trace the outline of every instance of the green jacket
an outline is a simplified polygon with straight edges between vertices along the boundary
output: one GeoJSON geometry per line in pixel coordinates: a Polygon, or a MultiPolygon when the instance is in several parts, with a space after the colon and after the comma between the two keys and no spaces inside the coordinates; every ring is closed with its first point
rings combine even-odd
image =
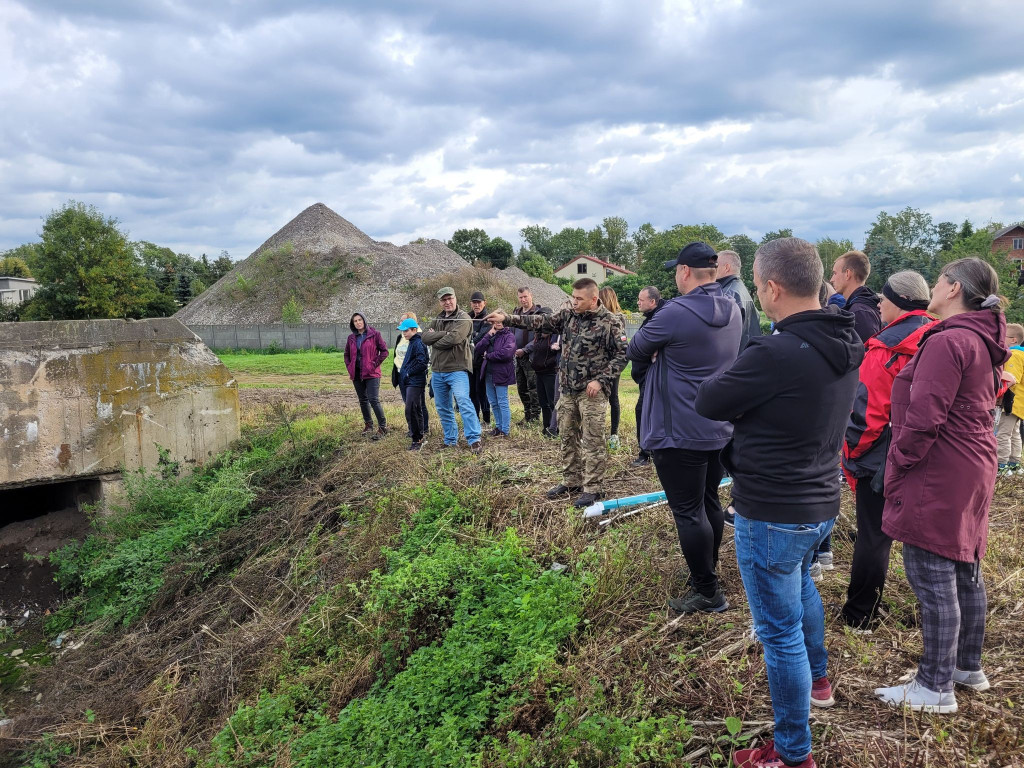
{"type": "Polygon", "coordinates": [[[450,315],[440,314],[431,324],[430,328],[422,332],[422,340],[431,350],[431,368],[434,372],[443,373],[464,371],[471,375],[473,364],[473,350],[472,341],[473,321],[464,310],[458,309],[450,315]]]}
{"type": "Polygon", "coordinates": [[[622,316],[611,313],[602,305],[595,310],[579,315],[572,309],[563,309],[553,315],[509,315],[505,324],[544,333],[556,333],[561,335],[561,357],[559,366],[562,392],[582,392],[591,380],[599,381],[605,395],[610,396],[612,386],[627,364],[626,356],[627,342],[622,316]]]}

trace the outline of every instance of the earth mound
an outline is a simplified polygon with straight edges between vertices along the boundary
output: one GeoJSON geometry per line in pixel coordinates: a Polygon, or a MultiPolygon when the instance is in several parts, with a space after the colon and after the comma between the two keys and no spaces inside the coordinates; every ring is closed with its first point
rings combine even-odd
{"type": "Polygon", "coordinates": [[[321,202],[305,209],[214,285],[175,315],[186,325],[259,324],[286,322],[326,323],[347,322],[354,311],[363,312],[371,323],[381,324],[395,320],[406,311],[433,317],[437,310],[436,289],[447,284],[455,288],[461,306],[467,306],[471,291],[483,290],[491,307],[513,307],[518,286],[529,285],[537,302],[557,309],[568,297],[560,288],[528,275],[514,266],[504,270],[472,266],[439,240],[422,240],[402,246],[374,240],[321,202]]]}

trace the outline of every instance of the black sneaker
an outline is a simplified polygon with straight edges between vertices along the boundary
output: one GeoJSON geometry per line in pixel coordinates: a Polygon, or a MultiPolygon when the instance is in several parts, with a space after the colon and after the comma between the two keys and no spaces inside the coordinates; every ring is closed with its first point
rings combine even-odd
{"type": "Polygon", "coordinates": [[[483,447],[481,442],[478,440],[470,444],[469,448],[472,453],[479,455],[482,451],[483,447]]]}
{"type": "Polygon", "coordinates": [[[582,491],[582,488],[577,486],[567,486],[563,484],[559,484],[548,490],[546,496],[550,499],[554,499],[564,495],[568,495],[582,491]]]}
{"type": "Polygon", "coordinates": [[[553,431],[546,427],[542,431],[542,436],[547,438],[554,439],[559,439],[559,434],[553,431]]]}
{"type": "Polygon", "coordinates": [[[591,493],[587,492],[582,494],[574,503],[574,507],[579,508],[585,508],[590,506],[600,499],[604,497],[604,493],[591,493]]]}
{"type": "Polygon", "coordinates": [[[378,441],[386,437],[388,430],[386,426],[381,426],[377,431],[371,438],[374,441],[378,441]]]}
{"type": "Polygon", "coordinates": [[[424,441],[419,441],[417,442],[413,442],[408,449],[410,451],[419,451],[422,449],[424,441]]]}
{"type": "Polygon", "coordinates": [[[730,505],[723,513],[724,520],[724,524],[729,527],[735,529],[735,512],[734,508],[730,505]]]}
{"type": "Polygon", "coordinates": [[[669,608],[677,614],[688,614],[699,612],[715,613],[724,611],[729,608],[729,603],[720,588],[710,598],[692,590],[682,598],[673,598],[668,600],[669,608]]]}
{"type": "Polygon", "coordinates": [[[649,465],[651,461],[649,457],[644,455],[640,455],[632,462],[630,466],[639,468],[645,466],[649,465]]]}

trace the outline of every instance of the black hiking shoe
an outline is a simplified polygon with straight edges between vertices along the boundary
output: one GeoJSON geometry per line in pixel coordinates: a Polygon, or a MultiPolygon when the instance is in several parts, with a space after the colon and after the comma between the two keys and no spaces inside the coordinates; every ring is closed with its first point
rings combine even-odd
{"type": "Polygon", "coordinates": [[[630,466],[638,468],[649,465],[651,462],[650,457],[645,455],[640,455],[632,462],[630,466]]]}
{"type": "Polygon", "coordinates": [[[682,598],[673,598],[668,601],[669,607],[675,614],[688,614],[699,612],[715,613],[724,611],[729,608],[729,603],[719,587],[713,595],[709,597],[692,590],[682,598]]]}
{"type": "Polygon", "coordinates": [[[583,489],[578,486],[569,486],[562,484],[558,484],[545,493],[548,499],[554,499],[564,495],[567,495],[579,492],[583,489]]]}
{"type": "Polygon", "coordinates": [[[600,499],[604,497],[604,493],[594,493],[584,492],[574,503],[574,507],[579,508],[585,508],[590,506],[600,499]]]}
{"type": "Polygon", "coordinates": [[[381,426],[377,431],[371,438],[374,441],[378,441],[384,438],[388,434],[388,430],[386,426],[381,426]]]}

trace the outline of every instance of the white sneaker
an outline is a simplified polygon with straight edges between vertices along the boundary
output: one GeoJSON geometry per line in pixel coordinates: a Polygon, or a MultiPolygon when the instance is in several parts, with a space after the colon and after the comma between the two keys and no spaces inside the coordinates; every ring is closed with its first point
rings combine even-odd
{"type": "Polygon", "coordinates": [[[936,714],[951,714],[957,711],[957,703],[953,692],[941,693],[930,690],[919,683],[915,677],[907,683],[891,687],[876,688],[874,692],[884,703],[894,707],[904,706],[915,712],[920,711],[936,714]]]}
{"type": "Polygon", "coordinates": [[[954,669],[953,678],[954,685],[959,685],[979,692],[988,690],[991,686],[983,670],[973,671],[965,671],[958,669],[954,669]]]}
{"type": "Polygon", "coordinates": [[[817,559],[820,564],[823,571],[829,571],[834,569],[834,564],[833,553],[830,551],[817,553],[817,559]]]}
{"type": "Polygon", "coordinates": [[[814,582],[820,582],[823,577],[823,570],[819,561],[811,562],[810,569],[810,576],[814,582]]]}

